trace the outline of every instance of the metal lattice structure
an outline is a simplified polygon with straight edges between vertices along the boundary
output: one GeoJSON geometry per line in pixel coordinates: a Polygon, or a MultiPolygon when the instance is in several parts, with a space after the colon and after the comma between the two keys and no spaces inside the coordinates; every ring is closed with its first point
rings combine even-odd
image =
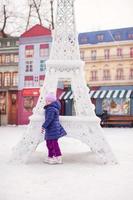
{"type": "Polygon", "coordinates": [[[62,124],[66,130],[69,136],[76,138],[86,143],[90,148],[100,158],[103,163],[115,163],[116,160],[110,148],[103,135],[103,130],[100,125],[100,121],[98,117],[97,118],[94,111],[94,107],[90,100],[88,87],[86,85],[84,73],[83,68],[84,62],[80,60],[80,55],[78,42],[76,30],[75,25],[74,4],[74,0],[57,0],[57,10],[55,28],[53,37],[53,41],[51,50],[50,57],[46,64],[46,75],[43,87],[41,88],[41,92],[36,106],[34,110],[33,114],[30,119],[30,123],[27,128],[26,132],[19,143],[15,149],[15,158],[22,160],[28,160],[32,152],[34,152],[37,146],[42,140],[42,136],[40,132],[42,123],[44,119],[43,113],[43,109],[45,102],[45,95],[49,92],[56,93],[58,81],[61,80],[70,80],[73,93],[73,97],[75,102],[75,106],[76,116],[64,116],[60,117],[62,124]]]}

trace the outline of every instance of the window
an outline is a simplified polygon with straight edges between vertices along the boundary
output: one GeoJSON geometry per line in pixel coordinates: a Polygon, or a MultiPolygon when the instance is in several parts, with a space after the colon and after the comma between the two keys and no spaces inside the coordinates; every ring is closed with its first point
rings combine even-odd
{"type": "Polygon", "coordinates": [[[7,45],[9,48],[10,44],[10,41],[7,41],[7,45]]]}
{"type": "Polygon", "coordinates": [[[47,44],[41,44],[40,47],[40,57],[48,57],[49,55],[49,45],[47,44]]]}
{"type": "Polygon", "coordinates": [[[2,87],[2,73],[0,71],[0,87],[2,87]]]}
{"type": "Polygon", "coordinates": [[[2,54],[2,63],[5,63],[6,58],[5,60],[5,54],[2,54]]]}
{"type": "Polygon", "coordinates": [[[9,72],[5,72],[4,75],[4,86],[10,86],[11,82],[11,73],[9,72]]]}
{"type": "Polygon", "coordinates": [[[46,68],[46,61],[45,60],[41,60],[40,63],[40,71],[41,71],[45,72],[46,68]]]}
{"type": "Polygon", "coordinates": [[[122,57],[122,48],[117,48],[117,55],[118,57],[122,57]]]}
{"type": "Polygon", "coordinates": [[[90,76],[91,81],[97,81],[98,79],[97,75],[97,71],[95,70],[93,71],[91,71],[91,78],[90,76]]]}
{"type": "Polygon", "coordinates": [[[91,50],[91,58],[92,60],[96,60],[96,50],[91,50]]]}
{"type": "Polygon", "coordinates": [[[103,80],[110,80],[110,70],[107,69],[103,71],[103,80]]]}
{"type": "Polygon", "coordinates": [[[10,55],[6,55],[5,58],[5,63],[10,63],[10,55]]]}
{"type": "Polygon", "coordinates": [[[120,33],[116,33],[115,35],[114,33],[114,39],[116,40],[120,40],[121,38],[121,37],[120,33]]]}
{"type": "Polygon", "coordinates": [[[12,84],[13,86],[17,86],[18,84],[18,72],[13,72],[12,77],[12,84]]]}
{"type": "Polygon", "coordinates": [[[15,62],[15,55],[14,54],[10,54],[10,62],[13,63],[15,62]]]}
{"type": "Polygon", "coordinates": [[[104,40],[104,35],[102,34],[100,34],[96,36],[98,41],[101,42],[104,40]]]}
{"type": "Polygon", "coordinates": [[[80,51],[80,57],[83,61],[84,60],[84,56],[85,52],[84,51],[80,51]]]}
{"type": "Polygon", "coordinates": [[[108,114],[113,115],[129,115],[130,113],[130,99],[126,98],[105,98],[104,100],[103,98],[102,104],[102,108],[103,110],[107,110],[108,114]]]}
{"type": "Polygon", "coordinates": [[[128,33],[128,39],[133,39],[133,33],[128,33]]]}
{"type": "Polygon", "coordinates": [[[19,40],[16,41],[16,46],[19,46],[19,40]]]}
{"type": "Polygon", "coordinates": [[[85,44],[89,42],[89,39],[87,35],[87,37],[83,36],[84,37],[80,38],[80,42],[81,44],[85,44]]]}
{"type": "Polygon", "coordinates": [[[0,55],[0,64],[2,64],[2,55],[0,55]]]}
{"type": "Polygon", "coordinates": [[[116,73],[117,73],[116,75],[116,79],[119,80],[123,80],[124,79],[123,70],[122,68],[118,68],[116,73]]]}
{"type": "Polygon", "coordinates": [[[26,58],[28,58],[33,57],[34,53],[34,46],[33,45],[29,45],[25,47],[25,54],[26,58]]]}
{"type": "Polygon", "coordinates": [[[34,76],[34,86],[37,87],[38,87],[39,80],[38,76],[34,76]]]}
{"type": "Polygon", "coordinates": [[[33,80],[33,76],[25,76],[24,79],[24,86],[27,87],[33,87],[34,85],[33,80]]]}
{"type": "Polygon", "coordinates": [[[32,72],[33,70],[33,61],[26,61],[26,65],[25,72],[32,72]]]}
{"type": "Polygon", "coordinates": [[[40,75],[39,80],[39,85],[42,86],[43,86],[44,80],[45,75],[44,77],[44,75],[40,75]]]}
{"type": "Polygon", "coordinates": [[[109,59],[110,55],[110,49],[104,49],[104,57],[105,59],[109,59]]]}
{"type": "Polygon", "coordinates": [[[133,47],[131,47],[130,50],[130,57],[133,58],[133,47]]]}
{"type": "Polygon", "coordinates": [[[0,92],[0,110],[2,114],[6,114],[6,93],[4,92],[0,92]]]}
{"type": "Polygon", "coordinates": [[[15,54],[14,57],[14,62],[17,63],[18,63],[19,59],[17,54],[15,54]]]}
{"type": "Polygon", "coordinates": [[[14,63],[14,55],[12,54],[10,54],[10,62],[13,63],[14,63]]]}
{"type": "Polygon", "coordinates": [[[130,69],[129,79],[133,79],[133,68],[130,69]]]}

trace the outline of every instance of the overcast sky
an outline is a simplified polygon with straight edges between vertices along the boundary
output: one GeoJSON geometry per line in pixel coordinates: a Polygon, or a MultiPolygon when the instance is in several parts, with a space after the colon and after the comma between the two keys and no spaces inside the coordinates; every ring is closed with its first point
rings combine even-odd
{"type": "MultiPolygon", "coordinates": [[[[76,19],[77,31],[80,32],[84,32],[101,30],[112,29],[127,27],[133,27],[133,0],[75,0],[75,9],[76,19]]],[[[29,1],[27,0],[20,0],[22,1],[16,0],[11,0],[9,1],[13,4],[8,4],[12,6],[14,4],[16,7],[17,12],[21,13],[21,11],[23,11],[22,18],[24,14],[24,16],[28,16],[28,14],[25,8],[25,2],[29,1]],[[20,4],[21,1],[21,6],[20,4]]],[[[45,9],[48,6],[44,5],[44,13],[46,12],[45,9]]],[[[0,0],[0,2],[4,1],[8,1],[6,0],[0,0]]],[[[47,2],[51,0],[45,0],[47,2]]],[[[56,1],[58,0],[53,0],[56,1]]]]}
{"type": "Polygon", "coordinates": [[[129,27],[133,27],[133,0],[75,0],[75,1],[76,23],[78,32],[101,30],[116,28],[129,27]]]}

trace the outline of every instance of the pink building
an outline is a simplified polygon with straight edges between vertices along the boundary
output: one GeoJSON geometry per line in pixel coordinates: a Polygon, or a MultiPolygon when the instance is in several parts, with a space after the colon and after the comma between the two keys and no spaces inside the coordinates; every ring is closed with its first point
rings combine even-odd
{"type": "MultiPolygon", "coordinates": [[[[52,39],[51,32],[50,30],[40,25],[36,25],[24,33],[20,36],[19,45],[19,75],[18,96],[18,124],[28,124],[29,122],[29,117],[32,113],[32,109],[36,104],[39,96],[39,92],[40,88],[43,84],[45,76],[46,64],[45,64],[47,59],[48,59],[51,46],[52,39]]],[[[58,88],[57,95],[59,95],[62,91],[62,87],[60,83],[58,88]]]]}

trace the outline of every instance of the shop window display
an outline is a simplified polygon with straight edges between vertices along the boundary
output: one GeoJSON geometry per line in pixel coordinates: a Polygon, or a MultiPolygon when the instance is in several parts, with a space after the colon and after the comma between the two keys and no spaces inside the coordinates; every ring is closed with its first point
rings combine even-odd
{"type": "Polygon", "coordinates": [[[104,99],[102,103],[102,108],[103,110],[107,110],[108,114],[113,115],[129,115],[130,113],[130,99],[125,99],[116,98],[112,99],[104,99]]]}
{"type": "Polygon", "coordinates": [[[24,97],[24,107],[25,111],[30,112],[31,112],[34,106],[34,97],[28,96],[26,97],[24,97]]]}

